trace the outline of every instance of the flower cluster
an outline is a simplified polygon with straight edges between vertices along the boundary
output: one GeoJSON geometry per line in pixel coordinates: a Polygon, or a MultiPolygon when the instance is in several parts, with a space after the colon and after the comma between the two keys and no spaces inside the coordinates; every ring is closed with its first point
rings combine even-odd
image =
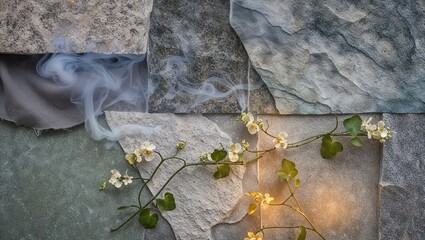
{"type": "Polygon", "coordinates": [[[255,202],[257,202],[259,204],[267,204],[267,205],[271,203],[274,199],[274,197],[271,197],[270,194],[266,193],[263,195],[262,193],[256,192],[248,192],[244,194],[246,195],[244,196],[249,196],[253,198],[255,202]]]}
{"type": "Polygon", "coordinates": [[[132,181],[133,177],[128,175],[126,171],[126,173],[123,177],[118,170],[115,169],[111,170],[112,175],[110,179],[109,178],[109,183],[110,183],[116,187],[116,188],[120,188],[124,182],[124,185],[128,185],[128,184],[132,183],[132,181]]]}
{"type": "Polygon", "coordinates": [[[273,138],[273,142],[275,146],[275,148],[281,148],[286,149],[288,145],[287,143],[287,139],[288,135],[286,132],[282,132],[280,133],[279,133],[277,137],[274,140],[273,138]]]}
{"type": "Polygon", "coordinates": [[[241,118],[239,119],[245,123],[249,133],[252,134],[256,134],[259,130],[263,128],[263,121],[259,118],[257,117],[256,121],[254,117],[249,111],[248,113],[242,112],[241,114],[241,118]]]}
{"type": "Polygon", "coordinates": [[[362,131],[366,131],[369,139],[374,139],[378,140],[382,143],[386,142],[387,140],[391,138],[393,133],[390,129],[389,127],[385,127],[385,123],[382,121],[378,121],[377,125],[373,124],[370,123],[372,119],[371,116],[368,120],[364,120],[361,126],[362,131]]]}
{"type": "Polygon", "coordinates": [[[154,154],[153,154],[156,147],[152,144],[149,142],[145,142],[141,145],[141,149],[137,149],[132,153],[125,155],[125,159],[127,160],[129,164],[133,164],[136,162],[141,162],[143,158],[147,161],[152,161],[154,157],[154,154]]]}
{"type": "Polygon", "coordinates": [[[249,236],[243,239],[246,240],[262,240],[263,238],[263,234],[261,232],[257,233],[252,232],[248,232],[247,235],[249,236]]]}
{"type": "Polygon", "coordinates": [[[180,141],[176,144],[176,148],[179,150],[185,149],[183,148],[186,146],[186,142],[184,141],[180,141]]]}

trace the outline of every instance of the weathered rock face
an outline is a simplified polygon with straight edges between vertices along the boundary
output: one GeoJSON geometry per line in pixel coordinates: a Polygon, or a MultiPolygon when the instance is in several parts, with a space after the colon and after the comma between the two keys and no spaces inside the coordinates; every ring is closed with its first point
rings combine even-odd
{"type": "MultiPolygon", "coordinates": [[[[173,229],[177,239],[211,239],[211,228],[220,223],[233,223],[242,219],[246,212],[240,212],[235,215],[230,213],[243,195],[242,184],[245,168],[241,166],[233,166],[229,177],[216,180],[212,176],[215,171],[214,165],[210,167],[190,167],[185,169],[174,178],[164,191],[173,193],[176,200],[177,209],[161,213],[169,222],[173,229]]],[[[187,141],[187,146],[177,155],[190,163],[199,162],[199,157],[203,151],[210,151],[223,145],[229,147],[232,143],[231,138],[219,129],[217,125],[200,115],[185,115],[136,113],[114,112],[106,112],[107,121],[112,130],[127,124],[139,124],[155,129],[150,134],[128,137],[124,137],[119,141],[125,152],[129,153],[140,147],[144,141],[149,141],[157,146],[157,150],[165,157],[174,155],[176,143],[180,140],[187,141]]],[[[164,163],[154,177],[152,183],[147,185],[154,195],[176,170],[182,166],[182,161],[172,160],[164,163]]],[[[142,162],[138,167],[143,177],[148,178],[158,163],[159,159],[149,162],[142,162]]]]}
{"type": "Polygon", "coordinates": [[[0,10],[0,53],[20,53],[28,54],[54,52],[88,52],[111,53],[127,53],[142,54],[146,53],[147,40],[149,28],[149,19],[153,0],[132,0],[123,2],[110,0],[102,1],[98,0],[82,1],[71,0],[63,1],[52,0],[48,1],[2,1],[2,10],[0,10]]]}
{"type": "Polygon", "coordinates": [[[336,0],[316,1],[273,0],[266,3],[253,0],[231,0],[230,22],[241,39],[255,68],[269,88],[276,101],[276,106],[280,113],[310,113],[314,114],[336,112],[425,112],[425,83],[424,79],[425,67],[425,6],[424,2],[414,0],[401,2],[395,0],[383,2],[353,1],[342,3],[336,0]]]}
{"type": "MultiPolygon", "coordinates": [[[[253,70],[250,74],[251,69],[245,49],[229,23],[229,2],[224,0],[214,1],[174,1],[158,0],[154,2],[149,36],[148,64],[152,82],[151,86],[156,87],[150,98],[149,106],[149,112],[171,112],[184,113],[188,112],[217,113],[237,113],[248,107],[248,101],[253,102],[254,106],[272,102],[264,96],[271,96],[267,89],[261,89],[261,98],[253,99],[256,95],[251,96],[244,90],[259,88],[262,82],[258,75],[253,70]]],[[[264,112],[275,112],[274,104],[268,104],[268,107],[256,107],[264,112]]]]}
{"type": "MultiPolygon", "coordinates": [[[[291,160],[296,164],[298,171],[297,178],[301,179],[301,185],[295,192],[302,208],[318,230],[327,239],[378,239],[378,190],[377,186],[379,175],[380,143],[375,141],[369,141],[364,137],[364,147],[358,148],[351,145],[348,138],[339,138],[345,150],[330,160],[323,159],[320,155],[321,140],[293,149],[282,149],[269,153],[259,160],[259,168],[260,192],[269,193],[276,198],[274,203],[280,203],[290,196],[286,183],[275,174],[281,167],[281,162],[283,158],[291,160]]],[[[263,120],[270,124],[269,132],[275,135],[282,131],[287,131],[289,142],[295,142],[314,135],[329,131],[334,127],[333,116],[320,117],[306,116],[302,117],[292,116],[262,116],[263,120]],[[310,124],[314,122],[314,127],[310,124]]],[[[262,226],[309,226],[308,222],[293,210],[283,206],[267,206],[261,211],[262,226]]],[[[281,229],[275,230],[266,230],[266,239],[290,239],[299,234],[299,229],[281,229]]],[[[258,144],[261,150],[273,147],[272,138],[264,134],[259,134],[258,144]]],[[[320,239],[316,233],[308,230],[307,239],[320,239]]],[[[292,199],[288,203],[296,208],[296,204],[292,199]]],[[[373,115],[374,119],[379,119],[380,115],[373,115]]]]}
{"type": "Polygon", "coordinates": [[[425,167],[425,152],[423,148],[425,141],[423,137],[425,130],[424,124],[425,120],[425,115],[406,115],[384,114],[383,118],[386,124],[397,132],[393,138],[389,142],[384,145],[380,185],[380,220],[381,224],[380,231],[380,239],[409,239],[416,240],[425,239],[425,180],[424,175],[425,167]]]}

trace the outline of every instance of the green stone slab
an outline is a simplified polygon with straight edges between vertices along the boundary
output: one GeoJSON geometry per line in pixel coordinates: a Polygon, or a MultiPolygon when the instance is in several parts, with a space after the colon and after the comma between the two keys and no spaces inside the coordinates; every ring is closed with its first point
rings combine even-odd
{"type": "Polygon", "coordinates": [[[128,168],[130,174],[135,176],[136,172],[130,168],[123,159],[123,151],[116,143],[107,148],[107,142],[98,142],[91,139],[86,132],[83,126],[78,126],[67,131],[61,130],[46,132],[37,137],[32,129],[20,127],[8,122],[0,122],[0,163],[1,167],[0,184],[0,239],[142,239],[145,234],[145,239],[156,239],[161,238],[160,234],[172,235],[172,231],[167,228],[168,224],[161,224],[162,230],[153,232],[149,231],[144,231],[137,221],[132,222],[119,231],[111,233],[110,228],[115,227],[133,213],[129,210],[118,211],[116,208],[123,205],[136,204],[136,197],[138,185],[134,184],[118,189],[113,189],[110,184],[104,192],[99,192],[98,187],[102,180],[110,177],[110,170],[116,167],[122,174],[128,168]]]}

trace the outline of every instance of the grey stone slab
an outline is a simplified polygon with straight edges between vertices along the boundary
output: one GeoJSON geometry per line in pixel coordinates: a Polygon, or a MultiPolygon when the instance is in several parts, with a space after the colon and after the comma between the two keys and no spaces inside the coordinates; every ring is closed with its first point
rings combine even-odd
{"type": "MultiPolygon", "coordinates": [[[[239,203],[235,207],[233,214],[228,217],[232,218],[237,217],[238,222],[232,223],[221,223],[214,226],[211,230],[211,239],[218,240],[226,240],[241,239],[245,236],[247,232],[253,229],[258,229],[261,221],[259,212],[251,216],[245,216],[241,221],[239,216],[246,214],[250,202],[249,198],[244,197],[240,199],[239,203]]],[[[205,114],[203,115],[216,124],[220,129],[222,131],[226,133],[231,137],[233,142],[239,142],[245,140],[252,146],[257,146],[257,136],[251,135],[246,131],[246,127],[237,120],[238,115],[234,114],[233,115],[225,114],[227,115],[205,114]]],[[[256,191],[259,185],[258,178],[258,173],[257,162],[249,162],[246,166],[245,174],[243,180],[242,188],[244,193],[247,192],[256,191]]],[[[246,159],[255,158],[255,155],[251,155],[245,154],[246,159]]]]}
{"type": "MultiPolygon", "coordinates": [[[[231,166],[231,173],[228,177],[216,180],[212,176],[215,171],[215,166],[188,167],[180,173],[166,186],[164,191],[172,192],[176,200],[177,209],[161,213],[170,222],[177,239],[211,239],[211,228],[220,223],[233,223],[242,219],[246,212],[246,204],[242,211],[233,211],[243,196],[242,184],[245,171],[244,166],[231,166]]],[[[233,141],[227,133],[219,129],[217,125],[201,115],[152,114],[146,113],[114,112],[106,112],[106,117],[108,124],[113,130],[128,124],[137,124],[154,129],[150,133],[134,136],[126,136],[118,139],[125,152],[129,153],[140,147],[143,142],[148,141],[157,146],[156,151],[160,152],[165,157],[174,155],[177,141],[182,140],[187,142],[186,147],[177,155],[190,163],[199,162],[199,156],[206,151],[210,152],[215,148],[219,148],[221,144],[229,147],[233,141]]],[[[182,161],[171,160],[163,163],[148,186],[151,191],[156,193],[176,170],[182,166],[182,161]]],[[[143,177],[148,178],[157,166],[159,160],[158,158],[149,162],[144,161],[138,164],[138,168],[143,177]]]]}
{"type": "MultiPolygon", "coordinates": [[[[296,163],[298,171],[298,177],[301,181],[300,187],[296,190],[296,194],[303,209],[310,218],[317,229],[328,239],[378,239],[378,186],[380,162],[380,143],[375,141],[368,141],[364,138],[364,146],[360,148],[352,147],[347,138],[338,138],[344,146],[344,151],[331,160],[322,159],[320,155],[321,140],[317,140],[312,143],[298,148],[288,149],[280,149],[267,155],[259,160],[260,192],[269,193],[276,198],[275,203],[283,202],[289,195],[287,185],[274,173],[281,168],[281,162],[284,157],[296,163]]],[[[270,124],[269,132],[276,135],[283,130],[289,134],[289,143],[298,141],[305,138],[332,130],[335,118],[331,116],[262,116],[262,119],[270,124]]],[[[280,206],[276,207],[269,206],[261,210],[262,226],[297,226],[301,225],[309,226],[306,220],[289,208],[280,206]]],[[[269,239],[295,239],[300,230],[267,230],[264,238],[269,239]]],[[[273,147],[272,138],[264,134],[259,134],[258,144],[261,150],[273,147]]],[[[308,231],[306,239],[319,239],[315,233],[308,231]]],[[[381,115],[372,115],[377,120],[381,115]]],[[[296,206],[292,199],[289,204],[296,206]]]]}
{"type": "Polygon", "coordinates": [[[60,1],[56,0],[40,1],[31,1],[27,0],[17,1],[2,0],[0,14],[0,52],[7,53],[29,54],[55,52],[76,52],[125,53],[142,54],[146,53],[150,14],[152,9],[153,0],[135,0],[125,1],[101,0],[79,1],[74,0],[60,1]]]}
{"type": "MultiPolygon", "coordinates": [[[[2,169],[0,191],[0,239],[142,239],[144,235],[149,239],[161,239],[173,232],[163,218],[159,220],[163,228],[159,235],[153,236],[151,231],[145,231],[136,220],[132,222],[119,231],[111,233],[110,229],[117,226],[132,214],[129,210],[117,211],[116,207],[137,203],[138,186],[134,183],[119,189],[114,189],[109,185],[104,192],[99,192],[98,187],[103,180],[109,178],[111,169],[115,168],[124,173],[129,166],[124,159],[124,153],[118,144],[109,144],[92,140],[81,125],[66,131],[62,130],[44,132],[38,138],[32,129],[18,127],[12,123],[0,122],[0,131],[2,138],[0,142],[0,164],[2,169]]],[[[128,169],[131,176],[137,174],[134,170],[128,169]]],[[[150,192],[145,192],[143,196],[149,196],[150,192]]]]}
{"type": "Polygon", "coordinates": [[[237,113],[248,108],[248,101],[261,105],[267,105],[269,108],[258,108],[263,113],[274,112],[274,103],[264,96],[271,96],[266,88],[261,88],[261,98],[253,98],[257,95],[252,95],[250,99],[246,90],[258,88],[262,82],[257,73],[253,71],[243,45],[229,23],[229,1],[176,1],[156,0],[154,4],[151,16],[151,25],[149,33],[149,40],[148,63],[152,89],[149,104],[149,112],[202,113],[237,113]]]}
{"type": "Polygon", "coordinates": [[[390,114],[384,114],[383,119],[387,125],[397,132],[391,141],[384,145],[380,184],[380,239],[408,239],[417,240],[425,238],[425,179],[424,175],[425,167],[425,153],[424,149],[425,141],[423,137],[425,133],[425,115],[421,114],[408,114],[404,115],[390,114]]]}
{"type": "Polygon", "coordinates": [[[425,83],[424,78],[425,54],[424,41],[425,6],[423,0],[400,1],[394,0],[382,2],[358,1],[344,2],[332,0],[314,1],[274,0],[265,2],[252,0],[231,0],[230,23],[241,39],[255,68],[268,87],[276,102],[276,106],[280,113],[320,114],[328,113],[379,112],[416,113],[425,111],[425,83]]]}

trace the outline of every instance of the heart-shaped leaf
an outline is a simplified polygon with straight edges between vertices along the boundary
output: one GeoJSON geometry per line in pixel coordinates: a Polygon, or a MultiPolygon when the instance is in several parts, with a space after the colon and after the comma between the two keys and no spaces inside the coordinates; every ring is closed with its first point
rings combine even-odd
{"type": "Polygon", "coordinates": [[[280,177],[289,181],[295,177],[298,173],[298,171],[294,162],[291,161],[286,159],[283,159],[281,165],[281,170],[276,172],[276,174],[280,177]]]}
{"type": "Polygon", "coordinates": [[[363,144],[361,140],[362,139],[357,138],[359,137],[355,137],[351,139],[350,142],[352,145],[359,147],[361,147],[363,144]]]}
{"type": "Polygon", "coordinates": [[[164,196],[164,199],[158,199],[156,200],[157,206],[160,210],[167,211],[171,211],[175,209],[176,207],[175,201],[174,197],[172,193],[167,192],[164,196]]]}
{"type": "Polygon", "coordinates": [[[297,240],[305,240],[306,238],[306,228],[303,226],[299,226],[300,231],[301,231],[297,238],[297,240]]]}
{"type": "Polygon", "coordinates": [[[227,151],[223,150],[223,149],[221,150],[215,149],[213,153],[211,153],[211,159],[215,161],[216,162],[217,162],[221,161],[225,159],[227,155],[227,151]]]}
{"type": "Polygon", "coordinates": [[[148,208],[141,210],[139,217],[139,221],[144,228],[149,229],[155,228],[157,224],[158,220],[158,214],[151,214],[151,210],[148,208]]]}
{"type": "Polygon", "coordinates": [[[218,179],[223,178],[229,175],[230,172],[230,168],[229,164],[223,164],[218,166],[217,167],[217,171],[213,174],[214,178],[218,179]]]}
{"type": "Polygon", "coordinates": [[[343,151],[343,147],[341,143],[339,142],[333,142],[332,138],[328,135],[327,135],[322,138],[321,152],[321,156],[326,159],[329,159],[333,157],[339,152],[343,151]]]}
{"type": "Polygon", "coordinates": [[[254,213],[258,208],[258,205],[256,204],[250,204],[249,208],[248,209],[248,215],[250,215],[254,213]]]}
{"type": "Polygon", "coordinates": [[[347,131],[349,131],[352,136],[355,137],[356,137],[361,128],[362,122],[362,120],[360,116],[359,115],[355,115],[351,117],[344,120],[343,123],[343,124],[347,131]]]}

